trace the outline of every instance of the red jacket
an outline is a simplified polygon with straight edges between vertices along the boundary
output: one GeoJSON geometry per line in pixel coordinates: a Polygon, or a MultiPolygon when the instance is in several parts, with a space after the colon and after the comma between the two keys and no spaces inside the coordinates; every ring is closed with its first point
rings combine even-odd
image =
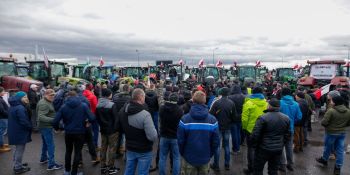
{"type": "Polygon", "coordinates": [[[88,90],[84,90],[83,93],[84,96],[86,97],[90,104],[90,109],[93,114],[95,114],[96,110],[97,102],[98,104],[97,97],[93,94],[94,93],[88,90]]]}

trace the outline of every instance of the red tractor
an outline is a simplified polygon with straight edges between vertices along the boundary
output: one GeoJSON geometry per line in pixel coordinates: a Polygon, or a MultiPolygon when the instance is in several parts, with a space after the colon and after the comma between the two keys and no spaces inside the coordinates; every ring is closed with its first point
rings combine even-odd
{"type": "Polygon", "coordinates": [[[321,87],[328,84],[331,84],[331,89],[340,88],[349,88],[349,79],[350,78],[346,77],[346,74],[343,70],[343,66],[346,62],[342,60],[323,60],[321,61],[308,61],[306,62],[310,65],[306,66],[309,69],[305,71],[305,77],[300,78],[297,84],[300,86],[303,86],[311,89],[315,88],[315,84],[319,87],[321,87]]]}
{"type": "Polygon", "coordinates": [[[21,91],[28,92],[30,88],[30,85],[35,84],[39,86],[41,89],[42,85],[42,82],[34,80],[31,80],[27,78],[21,77],[18,76],[18,73],[16,67],[16,59],[12,58],[11,54],[10,57],[0,57],[0,86],[4,87],[4,89],[8,92],[12,93],[17,91],[21,91]]]}

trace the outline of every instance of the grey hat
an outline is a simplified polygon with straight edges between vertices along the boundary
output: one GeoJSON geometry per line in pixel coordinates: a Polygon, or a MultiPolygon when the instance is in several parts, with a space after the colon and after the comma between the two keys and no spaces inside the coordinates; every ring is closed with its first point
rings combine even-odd
{"type": "Polygon", "coordinates": [[[274,98],[273,98],[269,101],[269,105],[273,107],[278,108],[280,107],[280,101],[278,99],[274,98]]]}
{"type": "Polygon", "coordinates": [[[337,96],[341,96],[339,91],[335,90],[331,91],[327,94],[332,98],[337,97],[337,96]]]}

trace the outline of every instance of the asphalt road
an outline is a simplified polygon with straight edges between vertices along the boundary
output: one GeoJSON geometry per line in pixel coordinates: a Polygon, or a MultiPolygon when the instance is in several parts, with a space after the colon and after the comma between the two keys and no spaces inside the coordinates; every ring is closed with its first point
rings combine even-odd
{"type": "MultiPolygon", "coordinates": [[[[310,175],[328,175],[332,174],[335,160],[330,160],[327,168],[323,168],[316,163],[315,158],[320,156],[323,151],[323,143],[324,129],[317,123],[313,123],[313,131],[309,133],[310,144],[305,148],[303,153],[294,154],[294,158],[295,168],[294,172],[280,173],[281,174],[310,175]]],[[[24,175],[62,175],[64,170],[48,171],[46,169],[46,165],[39,164],[41,145],[41,138],[39,133],[35,133],[32,135],[33,141],[27,145],[25,152],[23,161],[28,163],[32,170],[28,172],[24,175]]],[[[221,171],[217,172],[210,171],[210,174],[230,175],[237,174],[243,174],[243,170],[246,166],[247,159],[246,158],[246,147],[242,146],[240,155],[231,155],[231,167],[230,171],[225,171],[223,164],[223,151],[222,153],[220,165],[221,171]]],[[[0,175],[10,175],[14,174],[12,170],[12,158],[13,150],[10,152],[0,154],[0,175]]],[[[96,175],[100,174],[99,165],[92,165],[89,154],[84,149],[83,153],[84,165],[82,171],[86,175],[96,175]]],[[[56,150],[56,154],[55,154],[57,162],[63,164],[64,160],[65,145],[64,144],[63,134],[56,134],[55,138],[56,150]]],[[[344,165],[342,169],[342,175],[350,175],[350,154],[345,154],[344,165]]],[[[122,169],[118,174],[123,174],[125,164],[122,158],[117,160],[116,165],[122,169]]],[[[349,143],[349,137],[345,143],[349,143]]],[[[157,171],[150,174],[158,174],[157,171]]],[[[350,132],[347,132],[348,138],[350,132]]],[[[266,170],[267,165],[265,167],[265,174],[266,170]]]]}

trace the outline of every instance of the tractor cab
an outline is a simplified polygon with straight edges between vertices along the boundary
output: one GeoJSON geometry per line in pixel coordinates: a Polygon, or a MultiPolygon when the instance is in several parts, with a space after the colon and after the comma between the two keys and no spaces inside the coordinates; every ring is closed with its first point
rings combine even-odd
{"type": "Polygon", "coordinates": [[[68,69],[66,67],[66,63],[61,62],[49,61],[49,67],[46,67],[44,61],[26,61],[29,65],[29,76],[34,79],[37,80],[41,81],[46,85],[51,85],[52,87],[56,86],[60,83],[59,78],[62,77],[66,77],[68,73],[68,69]]]}

